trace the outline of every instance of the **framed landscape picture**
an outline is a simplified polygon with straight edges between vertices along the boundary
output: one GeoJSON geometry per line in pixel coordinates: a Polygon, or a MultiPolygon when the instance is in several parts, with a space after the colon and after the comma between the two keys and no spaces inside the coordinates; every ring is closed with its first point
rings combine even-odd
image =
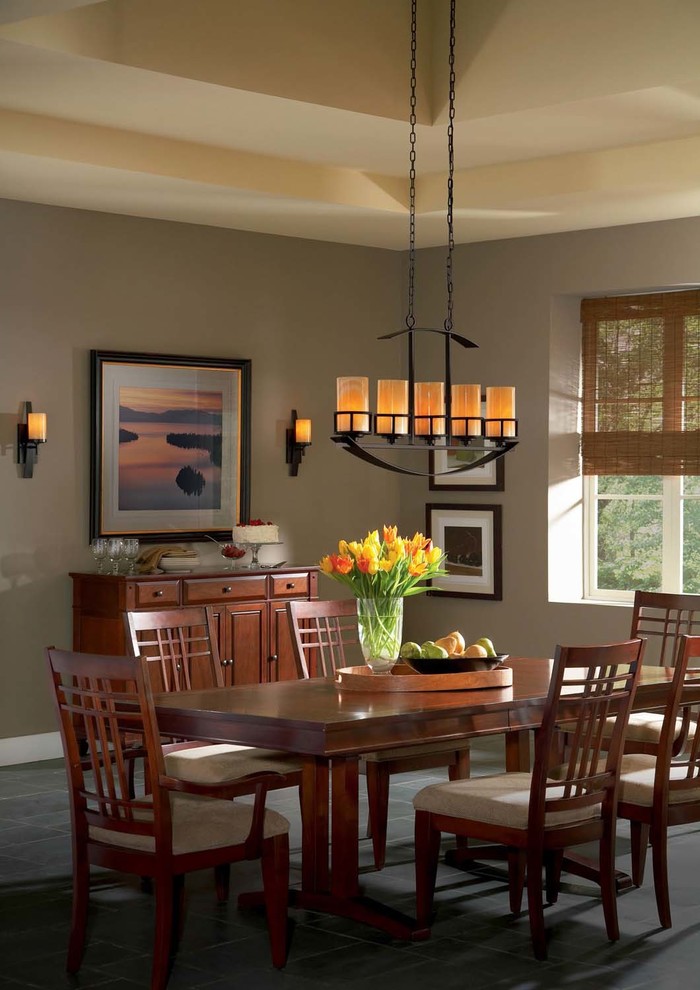
{"type": "Polygon", "coordinates": [[[502,457],[475,468],[468,468],[469,461],[479,456],[484,452],[471,451],[466,447],[459,450],[435,450],[430,452],[430,471],[429,490],[474,491],[504,491],[504,458],[502,457]],[[464,465],[464,469],[459,471],[460,465],[464,465]],[[443,474],[448,471],[453,473],[443,474]]]}
{"type": "Polygon", "coordinates": [[[144,540],[194,540],[229,535],[233,525],[249,516],[251,365],[250,360],[202,358],[106,351],[91,351],[91,536],[132,535],[144,540]]]}
{"type": "Polygon", "coordinates": [[[448,574],[432,581],[429,595],[460,596],[496,600],[502,600],[502,510],[500,505],[427,504],[426,509],[426,533],[447,555],[445,564],[448,574]]]}

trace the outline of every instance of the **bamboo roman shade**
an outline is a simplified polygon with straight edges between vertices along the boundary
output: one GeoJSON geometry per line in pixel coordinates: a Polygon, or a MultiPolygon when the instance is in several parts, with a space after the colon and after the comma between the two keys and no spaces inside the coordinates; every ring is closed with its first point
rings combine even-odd
{"type": "Polygon", "coordinates": [[[582,300],[581,313],[583,329],[583,424],[582,447],[583,473],[587,475],[700,475],[700,290],[582,300]]]}

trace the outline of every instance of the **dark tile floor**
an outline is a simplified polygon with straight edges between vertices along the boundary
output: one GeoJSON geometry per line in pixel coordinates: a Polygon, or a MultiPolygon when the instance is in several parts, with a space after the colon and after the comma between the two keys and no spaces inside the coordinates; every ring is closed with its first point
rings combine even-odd
{"type": "MultiPolygon", "coordinates": [[[[545,909],[550,938],[548,962],[538,964],[531,955],[526,914],[515,920],[508,912],[507,886],[497,866],[472,875],[440,867],[436,897],[437,915],[430,941],[406,944],[346,920],[291,910],[292,940],[287,968],[279,973],[270,966],[264,918],[257,912],[238,912],[234,898],[225,906],[217,905],[209,872],[188,877],[186,929],[170,978],[169,990],[240,987],[304,990],[362,986],[364,990],[412,990],[427,987],[503,990],[554,990],[600,988],[663,990],[700,986],[700,826],[675,828],[669,849],[674,929],[659,930],[650,872],[644,887],[619,897],[621,940],[608,944],[596,888],[566,882],[558,903],[545,909]]],[[[22,987],[55,990],[72,987],[130,990],[149,987],[153,904],[135,878],[95,871],[88,945],[80,975],[71,979],[64,969],[70,914],[70,827],[62,762],[53,761],[0,769],[0,990],[22,987]]],[[[392,780],[389,863],[382,873],[371,872],[370,842],[360,840],[366,892],[407,913],[413,913],[412,794],[436,776],[414,773],[392,780]]],[[[292,821],[292,884],[299,881],[300,855],[298,803],[294,792],[275,792],[269,802],[292,821]]],[[[473,752],[477,773],[500,769],[502,746],[495,740],[473,752]]],[[[258,864],[238,864],[232,874],[232,890],[258,887],[258,864]]],[[[618,843],[620,867],[629,868],[628,832],[622,825],[618,843]]]]}

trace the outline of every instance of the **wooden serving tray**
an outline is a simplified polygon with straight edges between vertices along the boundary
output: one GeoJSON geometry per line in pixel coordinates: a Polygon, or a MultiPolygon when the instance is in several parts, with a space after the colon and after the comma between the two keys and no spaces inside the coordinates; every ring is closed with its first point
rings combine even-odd
{"type": "Polygon", "coordinates": [[[336,672],[338,685],[344,689],[371,692],[395,691],[399,692],[412,691],[416,692],[433,691],[469,690],[507,687],[513,684],[513,672],[510,667],[500,666],[490,670],[439,674],[418,674],[405,664],[397,663],[389,674],[375,674],[367,667],[355,667],[339,668],[336,672]]]}

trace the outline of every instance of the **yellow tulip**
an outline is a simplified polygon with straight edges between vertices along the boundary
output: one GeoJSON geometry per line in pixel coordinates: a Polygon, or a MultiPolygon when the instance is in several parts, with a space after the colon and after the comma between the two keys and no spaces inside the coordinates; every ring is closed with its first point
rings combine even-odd
{"type": "Polygon", "coordinates": [[[438,547],[434,547],[427,552],[425,556],[428,564],[432,565],[438,563],[442,555],[442,550],[438,547]]]}
{"type": "Polygon", "coordinates": [[[333,565],[330,556],[326,554],[321,560],[319,564],[320,568],[322,572],[330,575],[333,571],[333,565]]]}

